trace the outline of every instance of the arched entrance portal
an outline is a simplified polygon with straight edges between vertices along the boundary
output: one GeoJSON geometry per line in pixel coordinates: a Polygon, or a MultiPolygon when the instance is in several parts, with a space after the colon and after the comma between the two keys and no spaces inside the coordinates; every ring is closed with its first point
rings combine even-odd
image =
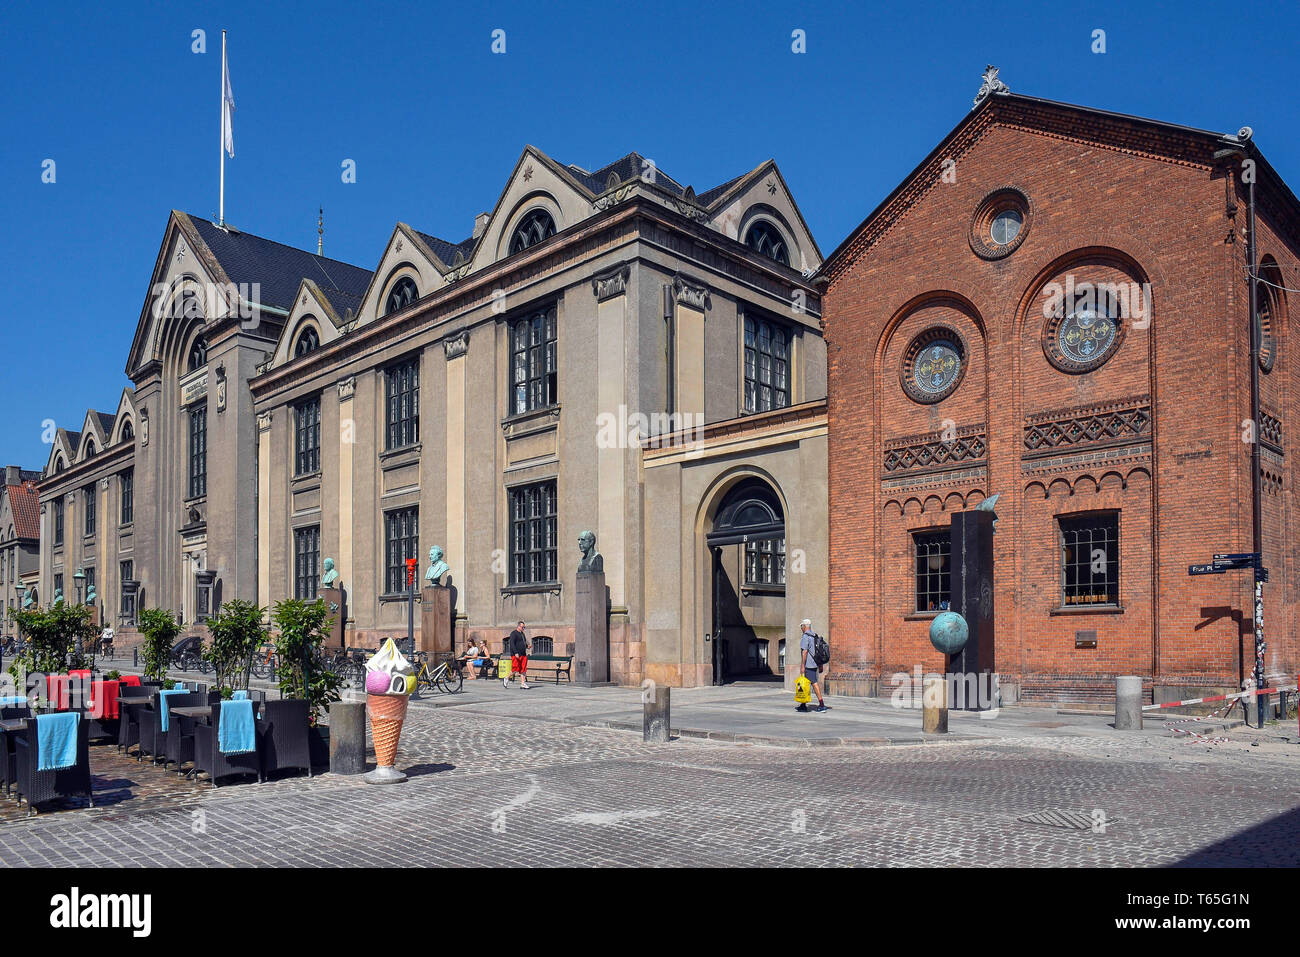
{"type": "Polygon", "coordinates": [[[774,489],[760,478],[746,478],[727,491],[705,540],[711,560],[711,645],[714,685],[737,680],[778,680],[784,669],[785,646],[785,519],[780,500],[774,489]]]}

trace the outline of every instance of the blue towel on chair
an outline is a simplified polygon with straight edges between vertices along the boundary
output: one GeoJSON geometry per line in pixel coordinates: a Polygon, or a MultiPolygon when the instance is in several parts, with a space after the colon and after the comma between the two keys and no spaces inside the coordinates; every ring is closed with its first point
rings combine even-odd
{"type": "Polygon", "coordinates": [[[248,694],[247,690],[240,689],[233,691],[231,700],[248,700],[248,694]]]}
{"type": "Polygon", "coordinates": [[[169,712],[167,700],[168,696],[187,693],[183,687],[180,687],[172,689],[159,691],[159,701],[161,717],[161,729],[165,734],[169,729],[169,712]]]}
{"type": "Polygon", "coordinates": [[[256,748],[255,739],[253,701],[249,700],[230,700],[222,702],[218,728],[218,750],[224,754],[238,754],[254,752],[256,748]]]}
{"type": "Polygon", "coordinates": [[[80,713],[76,711],[62,712],[37,716],[37,748],[38,752],[37,771],[51,771],[74,766],[77,760],[78,730],[80,713]]]}

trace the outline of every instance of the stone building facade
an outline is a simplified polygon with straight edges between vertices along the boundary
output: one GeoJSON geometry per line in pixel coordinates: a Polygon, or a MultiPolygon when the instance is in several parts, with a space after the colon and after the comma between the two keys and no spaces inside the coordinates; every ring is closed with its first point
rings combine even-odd
{"type": "Polygon", "coordinates": [[[458,244],[397,224],[373,271],[341,263],[173,211],[126,364],[132,382],[113,416],[90,412],[80,433],[59,431],[40,489],[43,530],[61,521],[62,538],[42,551],[41,596],[79,567],[94,567],[109,608],[169,606],[195,627],[223,600],[241,596],[268,606],[287,596],[315,597],[326,556],[342,576],[349,643],[368,646],[406,630],[404,561],[417,556],[422,577],[431,545],[444,548],[456,597],[457,640],[499,640],[521,618],[560,655],[573,637],[578,532],[596,531],[609,591],[612,680],[635,684],[645,676],[684,685],[712,682],[725,661],[731,674],[780,672],[780,642],[804,616],[825,618],[825,356],[818,293],[809,281],[821,255],[773,161],[698,195],[634,153],[592,173],[525,149],[495,205],[458,244]],[[127,473],[136,503],[128,523],[119,502],[127,473]]]}
{"type": "Polygon", "coordinates": [[[952,515],[997,494],[994,543],[995,667],[1007,691],[1039,701],[1107,699],[1116,675],[1142,674],[1156,700],[1179,700],[1203,689],[1236,689],[1254,666],[1252,572],[1189,576],[1189,566],[1221,553],[1252,552],[1251,438],[1258,434],[1262,463],[1267,671],[1276,680],[1296,672],[1296,545],[1286,533],[1295,515],[1296,365],[1289,351],[1288,297],[1300,281],[1300,204],[1260,154],[1247,133],[1223,135],[1017,95],[984,90],[974,109],[829,257],[823,269],[828,372],[831,630],[835,639],[830,686],[839,693],[888,694],[895,673],[945,668],[928,639],[928,625],[949,599],[951,561],[946,538],[952,515]],[[1255,174],[1261,324],[1261,423],[1251,426],[1246,169],[1255,174]]]}
{"type": "Polygon", "coordinates": [[[41,472],[25,470],[17,466],[4,466],[4,484],[0,488],[0,637],[18,637],[14,611],[21,610],[39,570],[39,502],[35,484],[41,472]]]}

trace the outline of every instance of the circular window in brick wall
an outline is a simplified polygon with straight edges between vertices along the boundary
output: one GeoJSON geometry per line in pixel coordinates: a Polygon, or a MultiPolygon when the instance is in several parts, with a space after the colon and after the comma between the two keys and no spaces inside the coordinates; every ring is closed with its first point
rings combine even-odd
{"type": "Polygon", "coordinates": [[[1258,359],[1261,370],[1266,373],[1271,372],[1275,361],[1277,349],[1277,341],[1274,328],[1272,294],[1266,286],[1258,284],[1257,312],[1259,352],[1258,359]]]}
{"type": "Polygon", "coordinates": [[[987,195],[977,207],[972,221],[969,240],[972,250],[982,258],[990,260],[999,259],[1009,255],[1017,249],[1027,235],[1030,223],[1030,208],[1027,196],[1016,187],[1002,187],[987,195]]]}
{"type": "Polygon", "coordinates": [[[1101,366],[1115,354],[1124,338],[1125,324],[1121,319],[1119,302],[1103,292],[1097,295],[1084,295],[1072,305],[1063,303],[1048,320],[1044,328],[1043,343],[1044,352],[1055,367],[1068,373],[1082,373],[1091,371],[1101,366]]]}
{"type": "Polygon", "coordinates": [[[956,330],[946,326],[935,326],[926,330],[913,339],[904,354],[901,371],[901,379],[904,390],[915,401],[928,404],[938,402],[950,395],[958,388],[966,370],[966,350],[964,341],[956,330]]]}

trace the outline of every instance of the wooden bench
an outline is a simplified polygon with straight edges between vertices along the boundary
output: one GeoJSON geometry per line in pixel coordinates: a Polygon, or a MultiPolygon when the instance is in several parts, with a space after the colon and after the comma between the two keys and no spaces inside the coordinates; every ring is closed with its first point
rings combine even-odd
{"type": "Polygon", "coordinates": [[[540,664],[544,666],[540,672],[541,676],[554,674],[556,684],[558,685],[561,674],[571,683],[571,672],[573,656],[560,656],[548,654],[529,655],[527,664],[529,675],[533,674],[535,665],[540,664]]]}

